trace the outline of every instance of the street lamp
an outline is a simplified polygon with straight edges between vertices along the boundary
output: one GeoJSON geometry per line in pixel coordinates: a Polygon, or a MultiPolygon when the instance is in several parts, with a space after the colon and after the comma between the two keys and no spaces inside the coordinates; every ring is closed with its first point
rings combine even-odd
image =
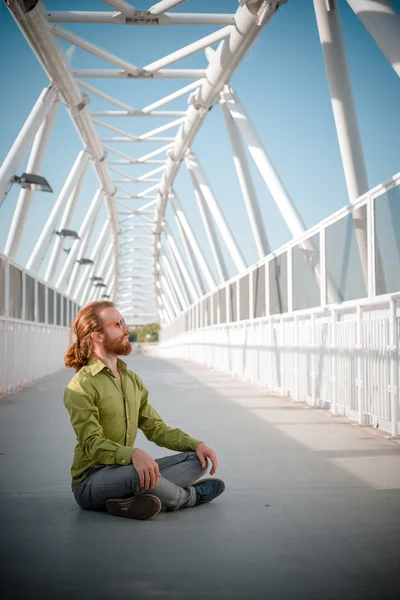
{"type": "Polygon", "coordinates": [[[20,184],[22,188],[27,189],[46,192],[52,193],[53,190],[47,180],[43,177],[39,175],[28,173],[23,173],[20,177],[16,175],[12,178],[11,183],[16,183],[20,184]]]}
{"type": "Polygon", "coordinates": [[[52,193],[53,190],[47,180],[43,177],[35,174],[29,173],[24,173],[20,176],[15,175],[11,178],[9,186],[4,196],[4,197],[0,203],[0,208],[3,203],[6,196],[14,183],[18,183],[22,188],[35,191],[40,191],[52,193]]]}
{"type": "Polygon", "coordinates": [[[73,230],[65,229],[63,229],[59,231],[54,232],[61,237],[67,238],[80,239],[80,238],[77,232],[73,230]]]}

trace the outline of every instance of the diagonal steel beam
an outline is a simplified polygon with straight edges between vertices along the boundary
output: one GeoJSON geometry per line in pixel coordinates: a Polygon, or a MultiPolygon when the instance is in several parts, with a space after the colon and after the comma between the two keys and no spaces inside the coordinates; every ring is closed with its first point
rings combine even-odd
{"type": "Polygon", "coordinates": [[[231,28],[229,43],[225,40],[219,45],[206,70],[206,77],[204,81],[191,98],[185,121],[181,126],[176,137],[176,141],[168,156],[166,169],[159,189],[158,208],[159,206],[154,243],[155,247],[155,266],[158,262],[159,240],[163,225],[168,198],[184,157],[206,117],[210,108],[216,103],[219,94],[241,61],[252,44],[258,37],[264,25],[269,22],[276,12],[280,4],[284,4],[288,0],[272,1],[255,0],[254,2],[241,2],[234,18],[235,26],[231,28]]]}
{"type": "Polygon", "coordinates": [[[50,28],[53,34],[67,41],[108,62],[124,70],[131,75],[137,75],[140,71],[139,67],[122,59],[107,51],[66,30],[56,25],[49,25],[50,28]]]}
{"type": "Polygon", "coordinates": [[[104,159],[104,153],[87,109],[87,99],[82,94],[76,84],[64,57],[51,32],[44,12],[42,3],[37,3],[34,7],[28,6],[21,0],[8,0],[7,6],[17,23],[26,39],[41,63],[44,69],[61,94],[82,140],[84,145],[90,153],[100,183],[104,191],[111,222],[114,246],[114,258],[117,272],[118,272],[119,250],[119,228],[114,198],[115,190],[104,159]]]}

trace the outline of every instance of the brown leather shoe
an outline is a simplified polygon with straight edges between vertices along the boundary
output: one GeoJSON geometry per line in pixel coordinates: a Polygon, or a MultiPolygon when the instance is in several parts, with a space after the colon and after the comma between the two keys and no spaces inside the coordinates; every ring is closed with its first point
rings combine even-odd
{"type": "Polygon", "coordinates": [[[116,516],[142,520],[147,520],[157,515],[161,509],[161,503],[158,498],[150,494],[143,494],[124,499],[110,499],[106,501],[106,509],[109,514],[116,516]]]}

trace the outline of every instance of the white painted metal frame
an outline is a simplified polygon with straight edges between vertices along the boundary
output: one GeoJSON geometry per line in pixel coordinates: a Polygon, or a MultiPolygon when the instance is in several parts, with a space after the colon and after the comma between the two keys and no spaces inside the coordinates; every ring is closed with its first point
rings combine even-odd
{"type": "MultiPolygon", "coordinates": [[[[4,253],[14,261],[16,258],[34,194],[34,190],[26,189],[21,189],[16,206],[10,228],[5,247],[4,253]]],[[[35,137],[27,166],[27,173],[40,174],[41,168],[45,155],[53,126],[59,104],[57,97],[54,95],[54,100],[47,115],[44,119],[35,137]]],[[[21,156],[25,149],[21,151],[21,156]]]]}

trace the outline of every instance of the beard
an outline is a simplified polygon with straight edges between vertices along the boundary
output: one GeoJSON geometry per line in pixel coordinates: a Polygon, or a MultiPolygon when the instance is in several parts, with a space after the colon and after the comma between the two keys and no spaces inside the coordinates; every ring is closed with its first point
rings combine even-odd
{"type": "Polygon", "coordinates": [[[126,338],[126,334],[123,334],[121,337],[113,339],[106,336],[103,342],[103,347],[107,354],[110,354],[126,356],[130,354],[132,350],[132,346],[128,339],[126,338]]]}

